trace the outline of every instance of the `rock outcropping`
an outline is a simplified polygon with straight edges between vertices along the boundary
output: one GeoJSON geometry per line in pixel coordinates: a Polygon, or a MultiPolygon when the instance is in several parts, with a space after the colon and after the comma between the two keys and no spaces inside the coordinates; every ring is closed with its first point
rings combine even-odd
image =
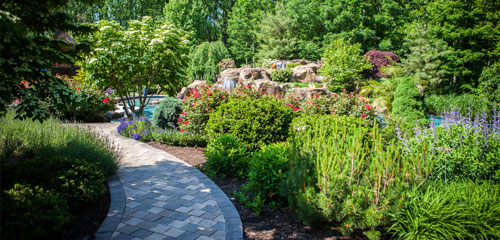
{"type": "Polygon", "coordinates": [[[304,83],[309,83],[315,81],[318,75],[317,72],[320,66],[316,63],[311,63],[303,65],[299,65],[293,68],[292,70],[293,72],[293,76],[296,81],[304,83]]]}

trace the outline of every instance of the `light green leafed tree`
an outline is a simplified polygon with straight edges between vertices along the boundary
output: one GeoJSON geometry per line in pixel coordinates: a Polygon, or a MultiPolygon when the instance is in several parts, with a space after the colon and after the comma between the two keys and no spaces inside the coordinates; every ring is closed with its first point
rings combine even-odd
{"type": "Polygon", "coordinates": [[[343,39],[333,39],[328,47],[327,46],[323,55],[325,62],[320,70],[321,74],[326,77],[328,87],[330,91],[337,92],[342,90],[353,91],[358,87],[363,76],[362,72],[373,67],[373,66],[365,57],[361,55],[361,46],[359,43],[355,44],[351,44],[343,39]]]}
{"type": "Polygon", "coordinates": [[[189,76],[191,80],[199,80],[197,79],[206,80],[210,84],[216,83],[216,75],[220,73],[220,68],[218,64],[221,60],[225,58],[229,58],[229,52],[223,44],[219,41],[216,42],[205,42],[199,45],[191,52],[189,57],[191,61],[189,68],[189,76]]]}
{"type": "Polygon", "coordinates": [[[137,115],[141,116],[145,107],[151,98],[148,92],[153,88],[171,95],[186,82],[187,53],[188,53],[186,36],[184,32],[167,23],[156,28],[152,18],[144,17],[142,21],[133,20],[128,23],[129,28],[125,30],[116,22],[102,21],[98,24],[99,30],[89,37],[95,48],[91,52],[82,64],[82,68],[86,73],[86,81],[103,88],[110,87],[116,89],[128,115],[137,115]],[[139,108],[135,110],[134,96],[139,99],[139,108]]]}

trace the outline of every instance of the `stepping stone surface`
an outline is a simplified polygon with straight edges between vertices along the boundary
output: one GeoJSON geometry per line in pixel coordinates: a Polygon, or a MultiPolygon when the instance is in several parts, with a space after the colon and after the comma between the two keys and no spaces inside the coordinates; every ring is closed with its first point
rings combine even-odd
{"type": "Polygon", "coordinates": [[[118,175],[108,179],[111,195],[111,205],[107,217],[95,235],[97,239],[149,239],[153,240],[172,239],[200,240],[205,239],[243,239],[243,234],[241,220],[234,206],[221,189],[200,171],[175,157],[163,151],[138,141],[118,135],[117,130],[118,123],[109,123],[105,124],[87,124],[95,131],[107,137],[119,150],[120,155],[118,175]]]}

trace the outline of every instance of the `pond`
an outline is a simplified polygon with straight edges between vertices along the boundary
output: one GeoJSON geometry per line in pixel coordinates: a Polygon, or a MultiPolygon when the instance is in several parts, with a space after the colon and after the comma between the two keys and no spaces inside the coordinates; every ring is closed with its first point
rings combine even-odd
{"type": "MultiPolygon", "coordinates": [[[[151,103],[161,99],[166,98],[163,96],[153,96],[150,101],[148,105],[145,108],[143,112],[143,117],[147,118],[148,120],[152,120],[153,115],[155,110],[158,105],[151,105],[151,103]]],[[[117,107],[118,111],[122,110],[123,112],[123,105],[120,101],[117,105],[117,107]]],[[[137,98],[135,99],[136,109],[138,109],[139,103],[139,99],[137,98]]]]}

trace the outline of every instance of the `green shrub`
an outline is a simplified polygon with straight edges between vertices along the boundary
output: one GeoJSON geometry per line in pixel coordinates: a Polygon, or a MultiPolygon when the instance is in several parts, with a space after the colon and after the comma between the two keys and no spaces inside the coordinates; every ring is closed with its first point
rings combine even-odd
{"type": "Polygon", "coordinates": [[[264,203],[269,205],[272,207],[280,207],[284,201],[280,195],[280,185],[284,179],[288,168],[288,162],[290,151],[290,145],[283,143],[275,143],[263,147],[263,148],[253,154],[250,160],[248,175],[248,179],[246,183],[242,188],[245,194],[254,199],[260,199],[257,201],[252,202],[247,200],[246,205],[251,207],[256,206],[252,209],[258,214],[260,213],[261,209],[260,203],[264,203]]]}
{"type": "MultiPolygon", "coordinates": [[[[41,123],[30,119],[24,120],[13,119],[13,114],[9,113],[8,115],[0,119],[0,148],[12,146],[12,141],[18,145],[13,149],[7,150],[14,155],[5,156],[5,158],[10,158],[41,157],[45,158],[60,157],[74,158],[76,156],[83,161],[94,164],[107,176],[113,175],[117,171],[116,155],[116,151],[108,140],[90,131],[82,129],[76,126],[64,125],[60,122],[51,118],[41,123]]],[[[5,152],[2,148],[0,152],[5,152]]]]}
{"type": "Polygon", "coordinates": [[[186,132],[185,131],[181,132],[176,130],[158,130],[153,132],[153,140],[160,143],[165,145],[178,146],[186,147],[184,146],[197,147],[204,147],[208,144],[205,136],[186,132]]]}
{"type": "Polygon", "coordinates": [[[66,224],[70,222],[72,218],[67,207],[67,201],[54,191],[44,189],[40,187],[23,184],[15,184],[11,189],[5,190],[2,189],[1,196],[1,200],[2,204],[0,205],[2,218],[1,225],[1,233],[2,239],[53,239],[57,238],[57,234],[62,228],[66,224]]]}
{"type": "Polygon", "coordinates": [[[428,112],[434,115],[443,115],[447,112],[453,111],[459,109],[462,115],[466,115],[470,111],[474,114],[478,114],[488,112],[490,108],[490,104],[487,99],[482,96],[472,94],[468,94],[458,95],[451,94],[449,95],[430,95],[425,97],[424,101],[427,108],[428,112]]]}
{"type": "Polygon", "coordinates": [[[290,62],[292,63],[288,63],[286,66],[286,69],[292,69],[297,66],[302,65],[300,63],[294,62],[290,62]]]}
{"type": "Polygon", "coordinates": [[[400,201],[401,195],[412,187],[422,183],[426,179],[428,166],[421,159],[406,157],[401,154],[401,148],[397,141],[385,142],[376,125],[371,127],[361,119],[350,116],[308,116],[295,119],[290,129],[294,146],[283,194],[288,196],[289,205],[304,223],[311,225],[340,224],[340,231],[344,234],[350,234],[356,230],[360,230],[371,238],[375,238],[381,234],[378,229],[389,224],[389,214],[400,201]]]}
{"type": "Polygon", "coordinates": [[[411,78],[406,77],[399,79],[395,94],[394,99],[392,105],[392,115],[403,118],[410,123],[413,124],[417,122],[421,125],[425,125],[429,124],[429,120],[426,118],[422,102],[420,98],[420,94],[417,87],[411,78]]]}
{"type": "Polygon", "coordinates": [[[289,125],[293,118],[293,113],[291,109],[280,102],[271,98],[266,97],[261,99],[234,99],[218,107],[217,112],[212,113],[206,127],[207,136],[210,138],[216,138],[221,135],[225,134],[229,134],[237,137],[240,142],[251,150],[255,150],[267,144],[286,140],[289,125]]]}
{"type": "Polygon", "coordinates": [[[161,101],[159,105],[156,109],[153,115],[153,122],[155,126],[165,129],[169,128],[173,128],[177,125],[178,119],[182,112],[182,104],[181,100],[176,98],[171,97],[167,97],[161,101]]]}
{"type": "Polygon", "coordinates": [[[325,76],[328,83],[328,89],[333,92],[336,92],[346,88],[349,91],[353,91],[363,77],[362,74],[364,70],[370,69],[373,67],[369,61],[361,55],[361,46],[359,43],[354,45],[350,44],[344,39],[334,39],[326,48],[323,55],[325,62],[321,68],[320,73],[325,76]]]}
{"type": "Polygon", "coordinates": [[[292,78],[293,73],[292,70],[288,69],[276,69],[272,71],[271,75],[271,79],[276,82],[289,82],[292,78]]]}
{"type": "Polygon", "coordinates": [[[229,135],[223,135],[211,141],[208,145],[205,154],[207,160],[203,168],[209,175],[214,175],[224,177],[227,175],[232,176],[243,176],[248,166],[248,155],[247,148],[239,142],[237,138],[229,135]]]}
{"type": "Polygon", "coordinates": [[[466,182],[433,182],[422,188],[409,193],[402,202],[402,205],[392,217],[393,224],[390,229],[397,239],[500,239],[500,186],[485,182],[464,181],[466,182]]]}
{"type": "Polygon", "coordinates": [[[500,61],[491,65],[490,67],[484,68],[479,79],[480,85],[479,83],[479,88],[488,101],[495,103],[500,104],[500,61]]]}
{"type": "Polygon", "coordinates": [[[216,83],[216,75],[220,73],[220,68],[218,64],[220,62],[224,59],[229,58],[229,52],[221,41],[217,42],[205,42],[199,45],[191,52],[189,56],[191,60],[188,71],[189,75],[192,80],[199,80],[197,79],[206,80],[208,84],[216,83]]]}

